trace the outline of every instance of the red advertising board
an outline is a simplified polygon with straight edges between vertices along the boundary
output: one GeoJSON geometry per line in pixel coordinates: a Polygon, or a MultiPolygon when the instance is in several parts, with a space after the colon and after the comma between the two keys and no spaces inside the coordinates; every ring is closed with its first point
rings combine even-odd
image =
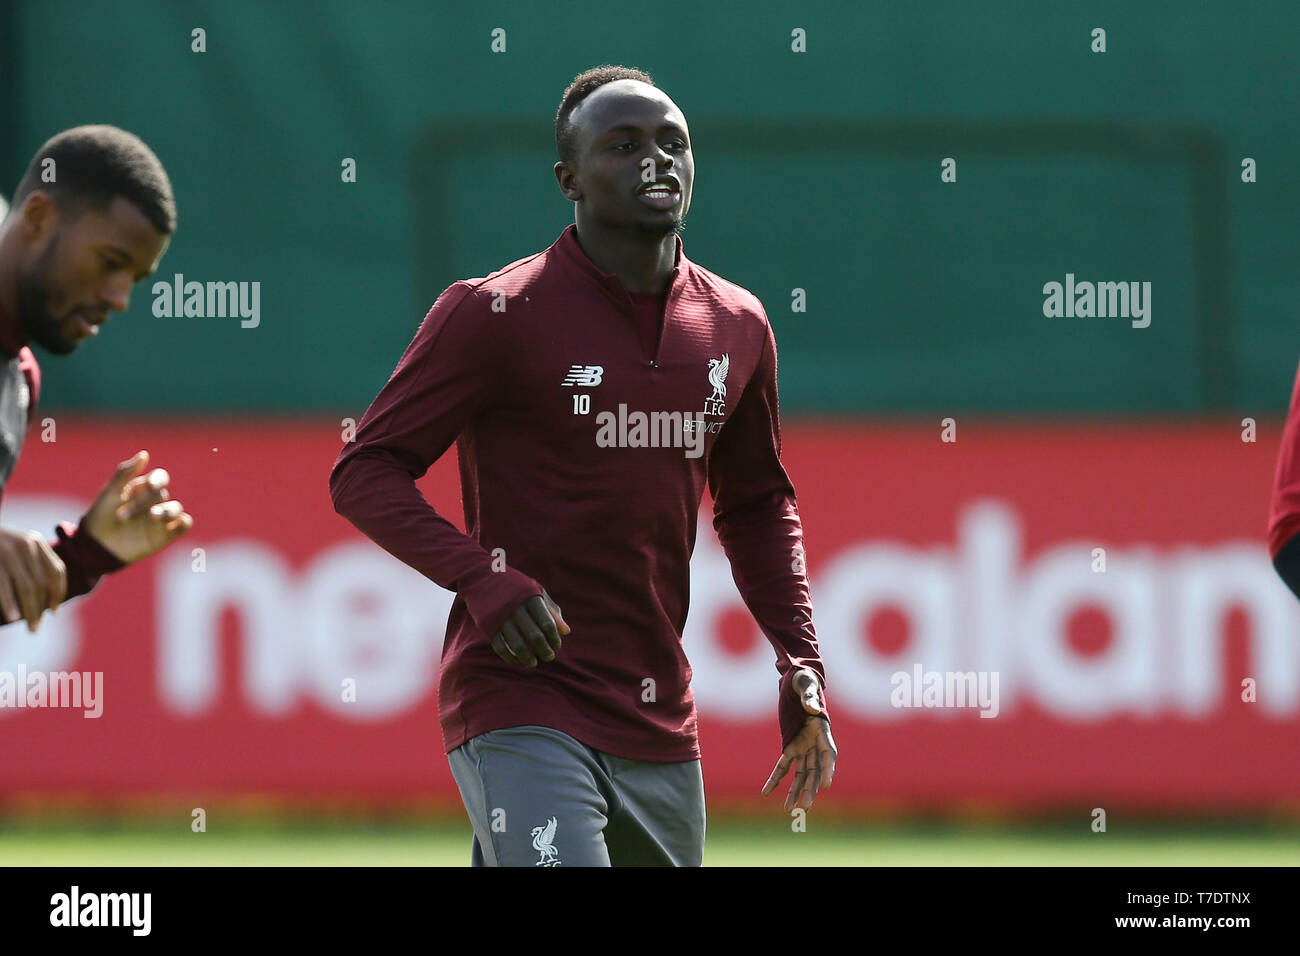
{"type": "MultiPolygon", "coordinates": [[[[937,422],[889,425],[787,423],[784,459],[797,487],[840,762],[834,787],[821,801],[845,807],[1192,810],[1296,810],[1300,801],[1300,606],[1273,574],[1263,542],[1280,425],[1268,425],[1249,443],[1236,422],[1021,425],[961,420],[954,442],[944,442],[937,422]],[[953,677],[970,680],[965,706],[953,705],[953,677]]],[[[438,657],[450,595],[384,553],[333,512],[326,483],[342,434],[338,420],[283,423],[60,419],[53,443],[31,434],[0,514],[6,527],[52,530],[57,520],[75,520],[118,463],[142,447],[171,472],[173,489],[197,523],[174,548],[104,580],[94,593],[51,614],[35,637],[20,625],[0,629],[0,673],[102,673],[99,717],[74,708],[0,708],[0,796],[79,793],[102,798],[261,794],[302,801],[347,799],[374,806],[457,797],[441,748],[436,703],[438,657]],[[338,673],[356,674],[356,701],[342,701],[338,673]]],[[[741,604],[709,522],[706,500],[692,574],[691,615],[685,639],[701,716],[706,790],[713,803],[755,799],[779,752],[772,653],[741,604]]],[[[461,521],[454,455],[441,461],[419,485],[436,508],[461,521]]]]}

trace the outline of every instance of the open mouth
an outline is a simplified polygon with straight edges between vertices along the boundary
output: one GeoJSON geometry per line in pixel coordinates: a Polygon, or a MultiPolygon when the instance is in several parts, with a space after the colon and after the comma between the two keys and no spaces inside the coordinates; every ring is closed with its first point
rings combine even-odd
{"type": "Polygon", "coordinates": [[[653,208],[665,210],[670,209],[677,205],[681,198],[680,188],[674,183],[670,181],[660,181],[646,185],[638,190],[638,197],[645,203],[653,208]]]}

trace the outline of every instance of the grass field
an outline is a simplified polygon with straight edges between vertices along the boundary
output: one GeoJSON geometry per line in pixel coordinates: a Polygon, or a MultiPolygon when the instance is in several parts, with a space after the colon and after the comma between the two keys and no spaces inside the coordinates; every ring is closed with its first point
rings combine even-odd
{"type": "MultiPolygon", "coordinates": [[[[709,822],[705,866],[984,866],[1009,865],[1300,866],[1300,828],[1292,826],[1240,825],[1153,827],[1099,834],[1046,825],[1020,828],[931,825],[836,824],[819,827],[811,818],[808,832],[792,833],[787,825],[731,819],[709,822]]],[[[173,832],[138,825],[81,827],[0,823],[0,866],[198,865],[203,866],[406,866],[465,866],[469,860],[469,825],[457,823],[389,826],[290,825],[277,827],[241,826],[227,831],[210,826],[207,833],[173,832]]]]}

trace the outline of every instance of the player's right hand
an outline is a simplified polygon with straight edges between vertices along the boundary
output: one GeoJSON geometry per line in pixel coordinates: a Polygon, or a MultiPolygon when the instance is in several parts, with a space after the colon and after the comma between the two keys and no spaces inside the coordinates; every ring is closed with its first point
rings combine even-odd
{"type": "Polygon", "coordinates": [[[66,567],[40,532],[0,529],[0,609],[6,625],[26,618],[29,631],[35,633],[45,610],[56,610],[66,597],[66,567]]]}
{"type": "Polygon", "coordinates": [[[564,622],[561,610],[544,590],[542,595],[533,597],[516,609],[493,638],[491,644],[494,651],[503,661],[529,667],[536,667],[538,660],[553,661],[561,646],[561,635],[568,635],[571,628],[564,622]]]}

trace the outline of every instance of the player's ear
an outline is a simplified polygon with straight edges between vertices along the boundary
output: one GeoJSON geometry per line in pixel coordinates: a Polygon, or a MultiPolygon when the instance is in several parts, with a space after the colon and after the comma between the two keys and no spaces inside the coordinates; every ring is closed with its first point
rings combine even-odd
{"type": "Polygon", "coordinates": [[[581,192],[576,183],[576,172],[567,162],[560,161],[555,164],[554,171],[561,191],[567,199],[576,201],[582,198],[581,192]]]}
{"type": "Polygon", "coordinates": [[[32,242],[38,242],[47,237],[57,225],[58,212],[51,195],[43,190],[36,190],[27,196],[20,211],[20,224],[24,238],[32,242]]]}

